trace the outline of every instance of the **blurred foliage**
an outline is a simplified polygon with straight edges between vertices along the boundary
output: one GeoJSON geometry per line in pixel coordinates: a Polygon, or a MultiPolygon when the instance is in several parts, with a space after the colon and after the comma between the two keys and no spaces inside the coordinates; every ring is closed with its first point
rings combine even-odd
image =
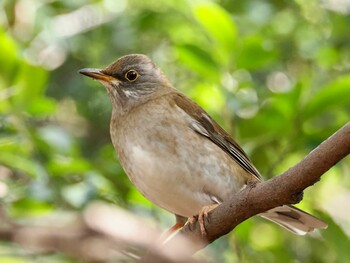
{"type": "MultiPolygon", "coordinates": [[[[129,182],[118,162],[109,138],[110,101],[101,85],[78,75],[77,71],[84,67],[104,67],[120,56],[129,53],[144,53],[152,57],[177,87],[200,104],[241,143],[265,178],[281,173],[297,162],[310,151],[349,120],[350,114],[350,4],[348,0],[300,1],[265,1],[261,0],[233,1],[226,0],[208,1],[171,0],[165,1],[118,0],[58,1],[26,0],[2,0],[0,7],[0,199],[8,214],[19,219],[60,211],[80,210],[92,200],[103,199],[151,219],[155,218],[166,228],[172,224],[172,216],[146,201],[129,182]]],[[[328,220],[329,229],[303,237],[295,236],[259,218],[253,218],[242,224],[229,235],[217,241],[207,249],[215,262],[348,262],[350,223],[347,204],[350,200],[350,162],[347,158],[327,173],[319,183],[307,190],[300,207],[328,220]]],[[[0,260],[8,262],[43,262],[38,258],[28,258],[8,252],[8,244],[1,245],[0,260]]],[[[73,259],[47,256],[45,262],[69,262],[73,259]]]]}

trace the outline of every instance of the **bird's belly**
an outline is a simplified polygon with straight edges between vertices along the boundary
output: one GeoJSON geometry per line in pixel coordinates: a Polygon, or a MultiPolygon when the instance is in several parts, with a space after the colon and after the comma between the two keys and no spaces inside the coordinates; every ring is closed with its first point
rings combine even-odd
{"type": "Polygon", "coordinates": [[[149,143],[142,146],[139,144],[130,144],[126,155],[129,161],[121,159],[122,164],[131,181],[142,194],[152,202],[165,209],[171,212],[182,216],[189,217],[198,214],[202,207],[226,199],[235,192],[242,188],[244,184],[244,177],[239,175],[239,170],[232,159],[229,158],[227,154],[217,148],[217,146],[209,141],[205,140],[191,145],[181,143],[182,147],[176,147],[170,150],[166,147],[155,147],[158,149],[164,149],[160,153],[151,148],[149,143]]]}
{"type": "Polygon", "coordinates": [[[122,166],[132,182],[144,196],[157,205],[171,212],[183,216],[188,217],[198,214],[203,207],[226,200],[230,196],[241,189],[251,175],[242,168],[225,152],[218,146],[207,138],[199,134],[191,128],[190,124],[194,120],[182,110],[169,104],[163,100],[164,104],[159,103],[145,109],[133,112],[133,114],[128,116],[128,125],[119,127],[119,129],[111,129],[111,136],[122,166]]]}

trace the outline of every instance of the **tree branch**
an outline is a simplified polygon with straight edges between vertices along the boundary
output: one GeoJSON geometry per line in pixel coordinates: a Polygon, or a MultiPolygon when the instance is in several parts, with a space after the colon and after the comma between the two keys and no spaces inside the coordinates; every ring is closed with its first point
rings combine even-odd
{"type": "MultiPolygon", "coordinates": [[[[192,254],[232,230],[243,221],[257,214],[281,205],[295,203],[300,201],[300,195],[304,189],[318,181],[323,174],[343,158],[350,153],[350,122],[320,145],[301,161],[284,173],[254,187],[248,187],[233,196],[209,214],[208,220],[205,224],[207,236],[202,237],[198,223],[188,224],[173,238],[161,247],[159,243],[153,247],[140,261],[145,262],[165,262],[169,263],[198,262],[191,258],[192,254]]],[[[47,223],[40,226],[38,224],[26,226],[14,224],[0,208],[0,239],[20,244],[32,251],[40,253],[59,251],[83,260],[87,262],[106,262],[119,257],[115,251],[125,252],[134,247],[145,249],[150,248],[159,234],[157,230],[152,229],[142,221],[117,209],[101,204],[91,204],[83,215],[78,217],[72,224],[57,227],[57,219],[52,225],[45,218],[39,221],[47,223]]]]}
{"type": "MultiPolygon", "coordinates": [[[[160,229],[152,227],[145,220],[134,215],[116,206],[99,202],[94,202],[88,206],[82,214],[74,213],[69,215],[67,221],[67,217],[60,214],[33,219],[26,220],[26,224],[18,224],[6,216],[0,205],[0,240],[20,245],[28,255],[36,256],[54,253],[59,251],[64,254],[81,260],[84,262],[118,262],[125,261],[132,262],[138,259],[143,255],[152,247],[152,262],[175,263],[198,263],[198,261],[190,257],[182,257],[181,254],[191,248],[192,243],[185,239],[178,239],[179,243],[174,245],[174,250],[170,253],[162,250],[161,244],[156,242],[161,234],[160,229]],[[177,250],[180,253],[172,253],[177,250]]],[[[207,262],[202,260],[200,262],[207,262]]]]}
{"type": "Polygon", "coordinates": [[[197,244],[190,253],[194,253],[220,237],[232,231],[238,224],[255,215],[281,205],[299,203],[302,191],[317,182],[323,174],[338,162],[350,153],[350,122],[349,122],[310,153],[302,160],[297,164],[282,174],[253,187],[248,187],[233,196],[210,213],[205,224],[207,235],[203,237],[200,231],[198,222],[191,224],[187,224],[175,237],[165,244],[164,250],[171,250],[173,245],[177,243],[177,238],[181,237],[185,237],[197,244]]]}

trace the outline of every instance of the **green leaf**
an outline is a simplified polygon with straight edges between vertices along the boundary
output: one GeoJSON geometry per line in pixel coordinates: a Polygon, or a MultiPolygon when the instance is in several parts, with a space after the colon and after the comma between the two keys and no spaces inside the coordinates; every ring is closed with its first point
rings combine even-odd
{"type": "Polygon", "coordinates": [[[325,47],[318,50],[318,52],[316,58],[319,65],[326,69],[330,68],[338,63],[340,58],[340,54],[335,48],[329,47],[325,47]]]}
{"type": "Polygon", "coordinates": [[[230,14],[224,9],[218,5],[213,3],[207,3],[205,4],[199,4],[194,7],[194,15],[197,20],[205,30],[210,37],[218,44],[223,48],[227,50],[231,50],[235,42],[236,38],[236,27],[234,22],[230,14]]]}
{"type": "Polygon", "coordinates": [[[25,258],[21,258],[14,256],[13,257],[9,256],[1,256],[1,260],[4,262],[9,263],[27,263],[32,262],[27,260],[29,259],[25,258]]]}
{"type": "Polygon", "coordinates": [[[350,240],[349,238],[339,226],[329,217],[327,219],[327,215],[323,214],[322,217],[328,223],[328,227],[327,230],[322,231],[322,235],[324,236],[324,240],[326,240],[330,250],[331,251],[337,255],[337,262],[342,262],[346,263],[349,259],[348,254],[348,249],[350,246],[350,240]]]}
{"type": "Polygon", "coordinates": [[[33,198],[27,197],[29,198],[22,199],[18,201],[14,202],[10,208],[10,214],[15,217],[25,217],[41,215],[45,214],[53,210],[53,205],[49,203],[40,201],[33,198]]]}
{"type": "Polygon", "coordinates": [[[14,169],[20,170],[25,172],[29,175],[36,177],[40,174],[42,173],[42,167],[32,159],[24,157],[14,153],[6,152],[2,152],[0,156],[0,163],[1,163],[5,165],[14,169]]]}
{"type": "Polygon", "coordinates": [[[54,113],[56,109],[56,103],[54,99],[43,97],[39,97],[39,98],[33,101],[28,107],[27,112],[33,116],[38,117],[44,117],[48,115],[50,115],[54,113]]]}
{"type": "Polygon", "coordinates": [[[309,118],[331,109],[338,108],[340,109],[347,106],[350,106],[350,76],[348,75],[335,80],[323,88],[311,98],[305,109],[304,118],[309,118]]]}
{"type": "MultiPolygon", "coordinates": [[[[14,40],[2,30],[1,26],[0,28],[0,48],[1,52],[0,61],[0,70],[1,74],[0,78],[5,78],[8,82],[12,79],[14,71],[15,66],[16,68],[17,60],[17,46],[14,40]]],[[[8,86],[11,83],[7,83],[8,86]]]]}
{"type": "Polygon", "coordinates": [[[202,49],[197,46],[189,44],[176,45],[176,50],[178,54],[178,59],[188,67],[192,70],[204,75],[212,77],[216,79],[218,78],[218,66],[211,54],[202,49]]]}
{"type": "Polygon", "coordinates": [[[48,163],[48,166],[51,174],[54,175],[64,175],[69,174],[76,173],[80,174],[88,171],[91,169],[90,164],[84,159],[76,157],[75,158],[71,158],[67,156],[57,155],[48,163]]]}
{"type": "Polygon", "coordinates": [[[217,86],[213,85],[208,85],[203,83],[195,86],[191,90],[191,92],[190,97],[194,99],[197,103],[206,109],[206,111],[214,113],[215,112],[219,112],[225,104],[225,100],[224,95],[221,90],[217,86]]]}
{"type": "Polygon", "coordinates": [[[252,69],[258,69],[263,67],[277,58],[277,51],[273,48],[273,43],[268,41],[265,36],[259,35],[251,35],[243,38],[242,49],[237,58],[237,65],[239,68],[252,69]]]}
{"type": "Polygon", "coordinates": [[[41,68],[30,65],[26,63],[22,63],[20,72],[17,76],[17,80],[15,85],[18,90],[18,94],[12,99],[16,102],[16,107],[22,109],[26,111],[31,104],[38,99],[44,96],[44,92],[46,88],[46,84],[48,75],[48,72],[41,68]]]}

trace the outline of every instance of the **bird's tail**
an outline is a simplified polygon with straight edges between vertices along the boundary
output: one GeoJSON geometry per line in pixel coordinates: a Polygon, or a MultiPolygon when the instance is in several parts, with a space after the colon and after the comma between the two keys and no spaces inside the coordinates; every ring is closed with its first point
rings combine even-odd
{"type": "Polygon", "coordinates": [[[259,215],[275,223],[296,234],[300,235],[304,235],[307,233],[319,228],[327,228],[327,224],[321,220],[312,215],[297,208],[293,206],[287,205],[282,205],[284,206],[277,207],[260,214],[259,215]]]}

